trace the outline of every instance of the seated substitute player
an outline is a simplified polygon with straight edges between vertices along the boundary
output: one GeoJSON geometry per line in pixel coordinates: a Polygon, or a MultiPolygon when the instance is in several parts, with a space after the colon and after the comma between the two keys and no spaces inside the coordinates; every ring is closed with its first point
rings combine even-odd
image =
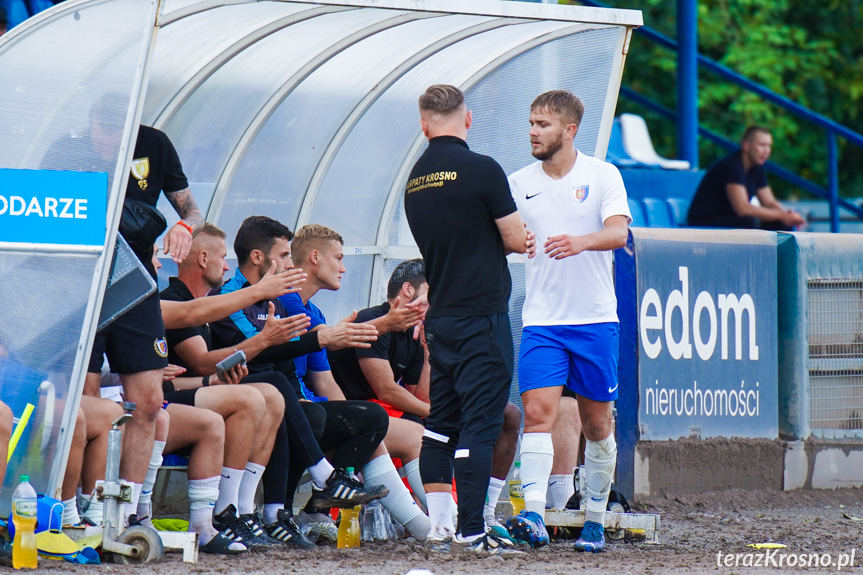
{"type": "Polygon", "coordinates": [[[585,456],[586,494],[584,527],[574,549],[597,552],[604,550],[604,518],[616,461],[616,444],[612,430],[612,402],[617,398],[619,329],[612,272],[612,251],[625,245],[631,219],[623,181],[616,167],[575,150],[573,143],[585,110],[581,101],[568,91],[556,90],[539,95],[531,105],[529,120],[532,155],[539,160],[510,176],[510,189],[527,226],[535,232],[538,246],[541,241],[545,252],[525,261],[526,295],[523,310],[523,330],[519,364],[519,383],[525,411],[525,427],[521,445],[521,479],[524,487],[525,511],[506,522],[514,537],[537,547],[549,543],[544,523],[545,501],[549,476],[553,463],[552,428],[556,420],[563,387],[568,387],[576,394],[583,431],[586,438],[585,456]]]}
{"type": "MultiPolygon", "coordinates": [[[[423,506],[427,506],[425,493],[419,471],[419,455],[426,416],[429,412],[428,390],[430,370],[427,347],[423,337],[415,338],[411,330],[382,333],[369,349],[344,349],[328,355],[334,377],[348,399],[369,400],[383,405],[391,417],[390,429],[384,441],[391,455],[402,458],[411,488],[423,506]],[[394,425],[393,419],[416,421],[422,425],[394,425]],[[402,453],[406,447],[415,448],[408,453],[413,457],[405,458],[402,453]]],[[[505,410],[502,432],[495,445],[494,456],[484,515],[487,530],[493,530],[498,536],[507,536],[506,531],[495,518],[495,508],[514,458],[522,415],[516,405],[509,403],[505,410]]],[[[428,290],[424,263],[420,258],[399,263],[392,273],[387,285],[387,302],[358,312],[357,321],[368,321],[384,315],[399,301],[411,303],[424,300],[428,290]]]]}
{"type": "MultiPolygon", "coordinates": [[[[250,377],[244,363],[225,372],[224,381],[214,376],[210,386],[210,376],[215,374],[215,365],[235,350],[219,350],[208,354],[209,330],[205,324],[197,327],[166,330],[170,363],[187,376],[163,381],[163,390],[169,413],[176,411],[168,441],[176,437],[175,429],[190,428],[195,422],[185,420],[197,414],[194,410],[179,409],[185,405],[213,411],[224,419],[224,452],[218,484],[218,498],[213,509],[220,532],[252,549],[271,547],[277,542],[268,537],[255,514],[254,498],[259,483],[266,474],[266,469],[277,440],[286,445],[284,399],[265,374],[250,377]],[[186,374],[187,368],[176,348],[183,349],[196,360],[194,364],[199,373],[186,374]],[[249,383],[250,387],[241,390],[235,383],[249,383]]],[[[178,267],[180,278],[170,277],[169,287],[162,291],[161,298],[166,301],[190,301],[221,285],[222,275],[227,267],[225,260],[224,233],[209,223],[195,232],[188,256],[178,267]]],[[[252,357],[269,346],[284,343],[305,332],[308,320],[301,316],[293,318],[271,319],[262,333],[237,347],[252,357]]],[[[294,543],[307,547],[313,546],[292,525],[284,526],[285,536],[283,543],[294,543]]],[[[289,461],[277,450],[272,460],[274,465],[285,466],[289,461]]],[[[157,270],[162,266],[154,261],[157,270]]],[[[162,458],[154,453],[154,460],[162,458]]],[[[284,527],[278,524],[273,530],[284,527]]]]}
{"type": "MultiPolygon", "coordinates": [[[[262,395],[266,419],[274,426],[271,433],[263,433],[253,443],[254,428],[262,426],[269,429],[269,424],[255,421],[239,422],[247,437],[242,448],[230,442],[226,445],[225,460],[216,511],[217,527],[239,533],[246,542],[250,537],[239,523],[244,523],[256,538],[270,543],[274,540],[306,548],[314,546],[300,531],[288,515],[279,517],[278,511],[260,526],[255,511],[253,498],[258,482],[263,479],[266,504],[283,504],[291,458],[290,436],[295,436],[297,464],[301,469],[311,467],[319,488],[327,488],[333,468],[316,447],[311,429],[295,398],[290,396],[286,399],[283,390],[291,388],[287,379],[281,372],[255,372],[242,378],[239,383],[252,385],[262,395]]],[[[248,362],[273,350],[289,350],[285,345],[296,336],[304,333],[309,321],[303,313],[284,319],[274,315],[272,306],[260,332],[232,347],[213,349],[209,327],[205,325],[187,329],[167,330],[170,360],[190,370],[187,376],[174,383],[184,388],[165,395],[169,400],[208,408],[229,417],[243,401],[241,395],[249,393],[233,386],[218,386],[219,379],[215,377],[217,363],[239,349],[244,350],[248,362]],[[293,318],[303,318],[303,324],[298,326],[293,318]]],[[[195,236],[189,256],[178,267],[178,276],[170,278],[170,285],[162,293],[163,300],[192,301],[221,286],[224,273],[228,270],[224,232],[207,223],[195,236]]],[[[227,433],[233,439],[237,434],[228,426],[227,433]]]]}
{"type": "MultiPolygon", "coordinates": [[[[314,485],[313,492],[319,505],[349,507],[383,497],[387,492],[386,488],[374,485],[365,485],[330,464],[316,441],[308,419],[298,404],[296,393],[286,377],[269,380],[281,393],[285,401],[291,465],[277,467],[270,465],[268,469],[282,472],[279,481],[264,481],[264,525],[289,522],[290,510],[286,506],[288,491],[288,474],[309,469],[314,485]]],[[[266,216],[251,216],[244,221],[237,233],[234,243],[238,266],[233,277],[224,285],[210,292],[221,297],[246,290],[262,281],[273,266],[277,274],[292,266],[289,241],[294,236],[287,227],[266,216]]],[[[276,362],[290,361],[293,357],[324,348],[339,348],[349,346],[368,346],[377,336],[374,326],[350,323],[350,318],[333,327],[310,332],[293,341],[265,349],[247,364],[252,375],[273,371],[276,362]]],[[[278,319],[288,316],[281,302],[273,297],[256,302],[209,326],[214,348],[233,348],[263,332],[270,317],[278,319]]],[[[379,426],[372,421],[358,427],[360,433],[385,436],[386,421],[384,413],[379,426]]]]}
{"type": "MultiPolygon", "coordinates": [[[[181,404],[164,403],[157,417],[155,440],[140,499],[130,516],[130,524],[142,524],[152,527],[151,495],[163,457],[163,453],[188,456],[188,469],[189,531],[198,533],[199,551],[206,553],[232,555],[244,553],[254,546],[254,541],[226,537],[213,526],[213,508],[219,496],[219,470],[222,466],[225,440],[225,423],[220,415],[212,411],[181,404]]],[[[115,402],[123,402],[118,379],[106,362],[102,365],[101,382],[101,396],[115,402]]],[[[96,498],[91,498],[85,516],[101,524],[104,503],[96,498]]],[[[170,365],[163,371],[163,381],[171,379],[183,369],[170,365]]],[[[87,461],[86,466],[95,465],[100,473],[104,473],[104,462],[100,469],[97,462],[87,461]]],[[[231,371],[231,377],[240,377],[242,372],[237,368],[231,371]]],[[[91,489],[92,485],[83,482],[87,478],[82,476],[82,485],[85,490],[91,489]]]]}
{"type": "MultiPolygon", "coordinates": [[[[340,235],[328,228],[315,224],[301,227],[294,236],[292,247],[296,263],[309,275],[301,293],[281,297],[288,314],[306,312],[312,320],[312,329],[324,329],[326,320],[322,312],[310,300],[320,289],[337,290],[341,287],[341,275],[346,272],[343,263],[343,241],[340,235]]],[[[373,451],[355,459],[351,464],[360,468],[366,481],[383,483],[391,493],[380,502],[408,532],[419,540],[425,541],[429,531],[429,519],[416,504],[395,469],[386,442],[372,445],[373,451]]],[[[330,400],[316,405],[328,410],[339,410],[337,414],[362,413],[373,407],[375,412],[383,410],[365,401],[346,401],[331,372],[326,353],[321,352],[294,359],[295,372],[302,385],[308,384],[313,392],[330,400]]],[[[417,460],[418,454],[412,449],[411,440],[405,441],[403,437],[421,438],[420,426],[414,422],[385,417],[389,427],[385,437],[397,437],[395,455],[409,461],[417,460]]],[[[371,319],[366,323],[378,325],[379,334],[398,326],[401,330],[412,328],[416,321],[410,318],[400,326],[387,325],[393,317],[388,313],[421,308],[418,303],[407,308],[394,304],[387,313],[371,319]]],[[[320,441],[324,444],[333,441],[327,437],[336,437],[338,419],[328,416],[320,441]]]]}

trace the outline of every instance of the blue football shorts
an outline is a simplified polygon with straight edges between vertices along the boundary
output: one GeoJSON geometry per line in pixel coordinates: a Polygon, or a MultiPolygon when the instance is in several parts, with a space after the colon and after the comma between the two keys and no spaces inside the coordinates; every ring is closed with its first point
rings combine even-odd
{"type": "Polygon", "coordinates": [[[565,386],[576,394],[595,401],[613,401],[617,399],[618,392],[619,323],[614,322],[581,325],[529,326],[523,328],[518,369],[518,374],[520,393],[533,389],[548,387],[565,386]]]}

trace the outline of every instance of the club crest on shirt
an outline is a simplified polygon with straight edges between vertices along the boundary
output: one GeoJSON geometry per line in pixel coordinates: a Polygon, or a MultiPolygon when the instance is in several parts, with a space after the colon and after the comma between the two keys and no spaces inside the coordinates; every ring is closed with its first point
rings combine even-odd
{"type": "Polygon", "coordinates": [[[154,348],[156,352],[160,357],[165,358],[168,356],[168,350],[165,338],[160,338],[155,340],[154,341],[154,348]]]}
{"type": "Polygon", "coordinates": [[[589,194],[589,185],[582,185],[573,187],[572,194],[573,194],[573,198],[576,202],[580,203],[584,202],[587,198],[589,194]]]}
{"type": "Polygon", "coordinates": [[[141,158],[132,160],[131,170],[131,174],[138,180],[138,184],[141,189],[147,189],[147,182],[146,178],[148,177],[150,168],[149,162],[149,158],[141,158]]]}

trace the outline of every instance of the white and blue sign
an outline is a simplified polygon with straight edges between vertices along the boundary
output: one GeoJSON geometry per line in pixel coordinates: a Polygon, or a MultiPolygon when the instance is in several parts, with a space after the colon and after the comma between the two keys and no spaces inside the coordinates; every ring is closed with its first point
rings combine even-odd
{"type": "Polygon", "coordinates": [[[106,224],[108,173],[61,171],[0,169],[0,242],[100,246],[104,245],[106,224]]]}
{"type": "MultiPolygon", "coordinates": [[[[630,335],[621,339],[636,347],[626,354],[630,359],[629,370],[636,367],[638,440],[663,440],[690,437],[776,438],[778,433],[777,258],[775,234],[763,232],[689,230],[675,233],[653,231],[644,238],[637,229],[632,240],[634,267],[631,318],[636,321],[620,325],[630,335]]],[[[621,370],[625,360],[621,354],[621,370]]]]}

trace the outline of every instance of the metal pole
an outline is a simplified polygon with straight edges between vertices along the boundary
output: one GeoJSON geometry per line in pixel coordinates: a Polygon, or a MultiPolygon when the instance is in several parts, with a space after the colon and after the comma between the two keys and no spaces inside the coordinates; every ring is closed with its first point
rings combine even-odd
{"type": "Polygon", "coordinates": [[[689,162],[692,168],[697,168],[699,163],[698,144],[698,82],[697,11],[697,0],[677,0],[677,81],[678,121],[677,125],[678,157],[689,162]]]}
{"type": "Polygon", "coordinates": [[[830,225],[832,234],[840,232],[839,215],[839,209],[838,205],[839,197],[838,168],[838,158],[836,136],[833,131],[828,130],[827,134],[828,178],[828,187],[830,207],[830,225]]]}

